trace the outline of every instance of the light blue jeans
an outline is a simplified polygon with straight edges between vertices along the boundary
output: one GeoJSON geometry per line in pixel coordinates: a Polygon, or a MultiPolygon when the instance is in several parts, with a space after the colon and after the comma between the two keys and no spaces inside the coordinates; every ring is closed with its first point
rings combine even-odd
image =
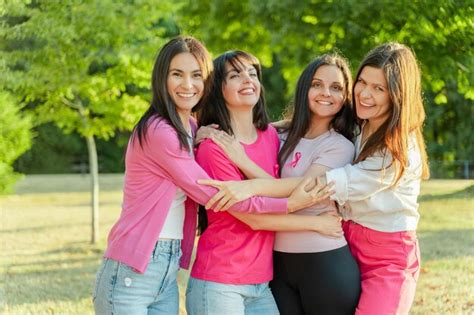
{"type": "Polygon", "coordinates": [[[270,315],[279,314],[278,309],[270,289],[268,283],[245,285],[232,285],[202,280],[190,277],[186,293],[186,309],[188,315],[219,315],[223,314],[232,315],[270,315]]]}
{"type": "Polygon", "coordinates": [[[102,263],[97,273],[95,288],[93,294],[94,309],[96,314],[136,314],[140,315],[145,314],[179,314],[179,294],[177,282],[177,273],[179,269],[179,261],[181,254],[180,240],[159,240],[156,245],[145,273],[141,274],[136,272],[126,265],[111,259],[104,258],[102,263]]]}

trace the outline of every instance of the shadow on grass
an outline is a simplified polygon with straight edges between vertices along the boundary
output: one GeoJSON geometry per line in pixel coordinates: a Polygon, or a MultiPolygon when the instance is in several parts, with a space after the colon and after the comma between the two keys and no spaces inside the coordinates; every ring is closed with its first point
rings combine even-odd
{"type": "MultiPolygon", "coordinates": [[[[0,235],[3,234],[15,233],[30,232],[40,233],[47,232],[51,232],[52,229],[62,229],[66,227],[75,227],[86,226],[88,227],[92,224],[89,222],[74,222],[76,223],[68,224],[45,225],[21,228],[7,229],[9,230],[4,229],[0,230],[0,235]]],[[[115,220],[101,220],[100,224],[106,226],[104,225],[110,226],[117,221],[115,220]]]]}
{"type": "Polygon", "coordinates": [[[0,234],[18,233],[29,232],[40,233],[44,232],[51,231],[51,229],[57,229],[67,227],[87,226],[91,226],[89,222],[74,222],[76,223],[68,224],[44,225],[21,228],[17,228],[11,229],[5,230],[7,229],[0,230],[0,234]]]}
{"type": "Polygon", "coordinates": [[[474,256],[474,229],[462,229],[458,230],[444,230],[420,232],[417,234],[420,241],[420,245],[422,258],[422,261],[433,260],[448,258],[453,258],[470,256],[474,256]]]}
{"type": "Polygon", "coordinates": [[[91,245],[84,244],[83,246],[75,246],[44,252],[40,254],[42,260],[28,262],[12,265],[5,268],[4,279],[5,302],[9,306],[44,302],[47,301],[77,301],[91,297],[95,279],[95,275],[101,259],[103,251],[91,245]],[[72,255],[70,258],[58,259],[58,254],[68,254],[72,255]]]}
{"type": "MultiPolygon", "coordinates": [[[[35,193],[51,193],[74,192],[90,192],[90,178],[88,175],[74,174],[51,174],[47,175],[27,175],[25,179],[18,182],[15,186],[15,193],[19,195],[35,193]]],[[[113,191],[122,191],[123,185],[123,174],[99,174],[99,181],[100,191],[104,192],[113,191]]]]}
{"type": "Polygon", "coordinates": [[[432,201],[444,199],[468,198],[473,198],[474,196],[474,185],[471,185],[462,190],[446,194],[427,194],[421,195],[418,199],[419,202],[426,201],[432,201]]]}

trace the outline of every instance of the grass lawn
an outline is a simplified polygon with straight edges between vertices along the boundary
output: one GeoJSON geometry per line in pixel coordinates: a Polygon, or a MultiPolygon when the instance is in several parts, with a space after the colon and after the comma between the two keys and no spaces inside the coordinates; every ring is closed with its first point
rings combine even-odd
{"type": "MultiPolygon", "coordinates": [[[[120,212],[122,180],[122,175],[101,175],[100,214],[101,235],[99,244],[95,246],[90,245],[90,216],[88,186],[88,177],[80,175],[39,175],[27,177],[17,185],[15,194],[0,197],[1,222],[0,293],[0,314],[93,314],[90,297],[97,268],[100,262],[107,234],[120,212]]],[[[420,199],[422,216],[418,230],[422,254],[422,266],[416,298],[411,314],[474,314],[474,180],[432,180],[424,183],[420,199]]],[[[180,271],[181,292],[183,294],[188,272],[180,271]]],[[[182,310],[185,304],[181,302],[182,310]]]]}

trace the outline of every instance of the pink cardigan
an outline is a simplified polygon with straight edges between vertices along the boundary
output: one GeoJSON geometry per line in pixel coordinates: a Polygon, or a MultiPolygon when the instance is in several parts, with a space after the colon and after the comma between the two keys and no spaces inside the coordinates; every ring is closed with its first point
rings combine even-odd
{"type": "MultiPolygon", "coordinates": [[[[177,187],[181,188],[188,197],[185,203],[185,217],[183,231],[181,267],[187,269],[190,263],[191,255],[194,245],[197,217],[197,203],[204,204],[217,192],[216,188],[197,184],[197,179],[208,179],[209,177],[205,172],[195,161],[193,155],[181,148],[175,129],[164,119],[158,117],[149,123],[143,148],[139,144],[138,139],[129,141],[125,161],[126,167],[122,211],[119,219],[110,231],[108,239],[108,245],[104,256],[126,264],[140,273],[144,273],[176,192],[177,187]]],[[[268,212],[287,213],[287,199],[254,197],[234,205],[230,210],[243,212],[262,213],[268,212]]],[[[196,124],[192,120],[192,124],[194,131],[196,124]]]]}

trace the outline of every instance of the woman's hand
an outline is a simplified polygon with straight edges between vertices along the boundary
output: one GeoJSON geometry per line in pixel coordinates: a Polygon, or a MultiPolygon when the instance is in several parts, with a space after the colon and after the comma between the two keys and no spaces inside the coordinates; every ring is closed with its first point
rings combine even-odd
{"type": "Polygon", "coordinates": [[[244,165],[250,161],[243,147],[239,141],[234,137],[230,135],[223,131],[218,130],[218,132],[212,132],[210,138],[223,150],[230,160],[240,167],[244,165]]]}
{"type": "Polygon", "coordinates": [[[214,124],[212,124],[207,126],[202,126],[197,130],[195,140],[194,139],[195,144],[197,144],[201,143],[204,139],[208,138],[212,138],[212,137],[215,133],[224,132],[220,130],[218,130],[219,126],[220,125],[214,124]]]}
{"type": "Polygon", "coordinates": [[[288,212],[293,212],[310,206],[321,201],[326,199],[334,193],[331,189],[332,189],[334,183],[322,184],[319,177],[315,179],[311,177],[305,177],[301,182],[294,190],[288,199],[288,212]]]}
{"type": "Polygon", "coordinates": [[[233,162],[238,166],[241,167],[245,165],[249,162],[249,160],[243,147],[240,143],[236,138],[221,130],[217,129],[219,125],[213,124],[206,126],[201,126],[198,130],[196,134],[195,143],[197,144],[201,142],[207,138],[212,139],[224,152],[229,158],[233,162]]]}
{"type": "Polygon", "coordinates": [[[252,190],[252,184],[248,181],[229,181],[207,180],[202,180],[198,180],[198,184],[199,184],[212,186],[220,190],[206,203],[205,208],[208,209],[212,209],[216,212],[220,211],[224,211],[228,209],[236,203],[249,198],[253,196],[252,190]]]}
{"type": "Polygon", "coordinates": [[[339,238],[343,236],[342,224],[341,223],[341,218],[336,211],[329,211],[321,214],[310,219],[314,219],[314,231],[326,236],[334,238],[339,238]]]}
{"type": "Polygon", "coordinates": [[[274,128],[278,130],[287,129],[289,126],[291,122],[289,119],[284,119],[279,121],[273,122],[271,124],[274,128]]]}

